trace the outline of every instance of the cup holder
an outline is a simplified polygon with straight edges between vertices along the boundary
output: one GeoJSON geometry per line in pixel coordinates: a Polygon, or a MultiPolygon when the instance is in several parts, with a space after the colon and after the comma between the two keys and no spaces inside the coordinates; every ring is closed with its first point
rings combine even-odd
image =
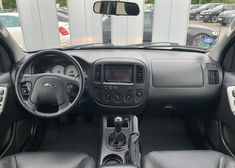
{"type": "Polygon", "coordinates": [[[112,154],[105,156],[103,160],[103,164],[106,165],[116,165],[123,164],[123,161],[121,157],[115,154],[112,154]]]}

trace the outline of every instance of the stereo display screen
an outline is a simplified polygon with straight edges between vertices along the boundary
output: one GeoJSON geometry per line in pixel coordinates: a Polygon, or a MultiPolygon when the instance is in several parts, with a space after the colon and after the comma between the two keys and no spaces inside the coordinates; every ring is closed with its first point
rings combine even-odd
{"type": "Polygon", "coordinates": [[[113,82],[128,83],[132,83],[133,77],[133,67],[131,66],[127,66],[111,65],[106,65],[104,69],[104,76],[105,82],[113,82]]]}

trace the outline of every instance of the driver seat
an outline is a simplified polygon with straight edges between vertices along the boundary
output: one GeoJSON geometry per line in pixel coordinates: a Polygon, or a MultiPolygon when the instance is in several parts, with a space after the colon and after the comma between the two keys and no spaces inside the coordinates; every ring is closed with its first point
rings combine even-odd
{"type": "Polygon", "coordinates": [[[79,153],[53,152],[28,152],[26,153],[22,153],[13,155],[6,157],[1,160],[0,161],[0,168],[95,168],[95,163],[94,159],[90,157],[86,154],[79,153]]]}

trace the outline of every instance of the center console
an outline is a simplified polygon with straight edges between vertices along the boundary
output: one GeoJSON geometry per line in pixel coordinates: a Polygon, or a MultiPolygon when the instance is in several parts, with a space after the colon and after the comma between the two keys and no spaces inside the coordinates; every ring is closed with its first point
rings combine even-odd
{"type": "Polygon", "coordinates": [[[102,59],[95,62],[93,69],[93,94],[96,101],[97,102],[102,105],[115,106],[135,106],[139,104],[143,101],[145,94],[146,90],[145,85],[146,87],[146,67],[144,63],[138,60],[120,59],[102,59]]]}
{"type": "Polygon", "coordinates": [[[138,119],[137,117],[133,115],[115,116],[110,115],[108,116],[104,116],[103,119],[102,140],[100,158],[99,165],[101,165],[101,167],[107,167],[111,168],[115,166],[116,168],[129,167],[127,166],[128,164],[130,168],[138,167],[140,166],[141,158],[139,142],[139,137],[140,135],[138,129],[138,119]]]}

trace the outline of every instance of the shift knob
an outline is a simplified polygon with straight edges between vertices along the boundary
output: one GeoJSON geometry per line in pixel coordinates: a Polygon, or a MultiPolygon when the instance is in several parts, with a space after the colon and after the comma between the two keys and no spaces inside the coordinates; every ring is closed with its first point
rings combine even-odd
{"type": "Polygon", "coordinates": [[[123,124],[123,118],[118,116],[114,118],[114,124],[116,133],[117,132],[121,132],[123,124]]]}

